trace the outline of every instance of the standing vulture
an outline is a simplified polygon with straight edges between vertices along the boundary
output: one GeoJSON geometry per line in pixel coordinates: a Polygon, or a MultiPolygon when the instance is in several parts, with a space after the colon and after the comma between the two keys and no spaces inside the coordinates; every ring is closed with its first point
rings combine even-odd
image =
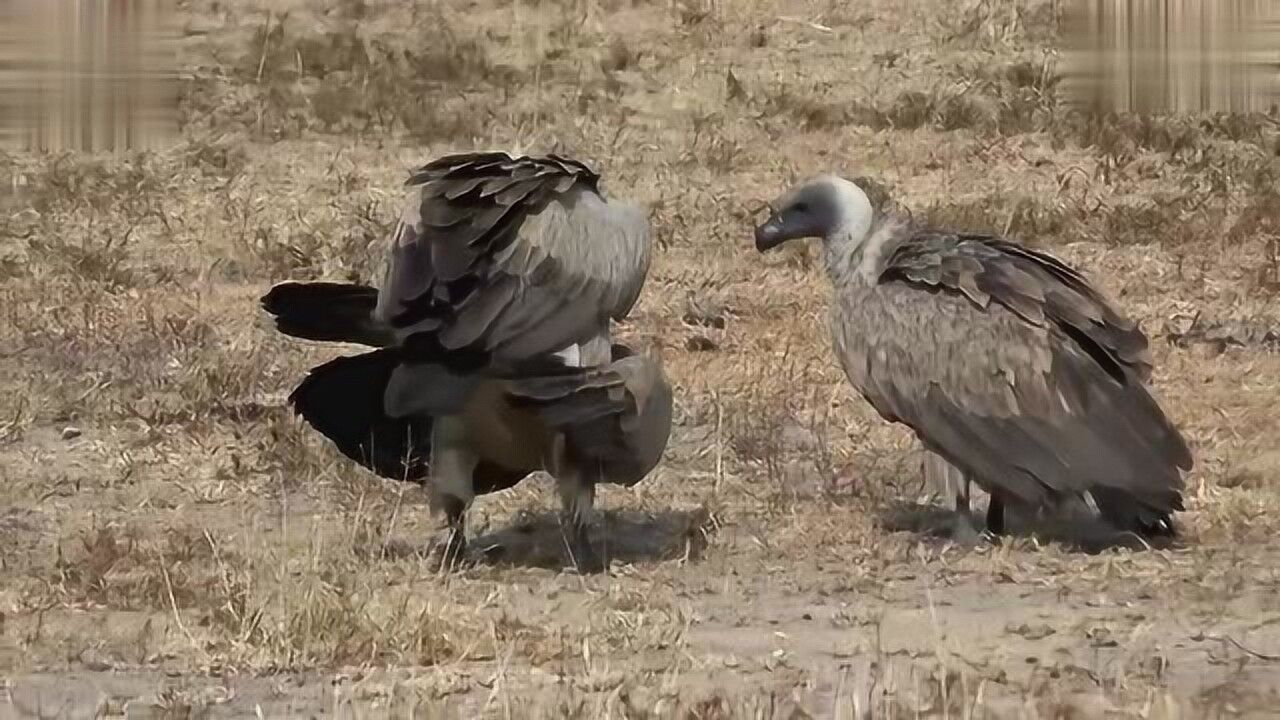
{"type": "Polygon", "coordinates": [[[633,483],[654,467],[667,440],[671,398],[659,365],[611,342],[610,321],[624,318],[637,300],[650,266],[651,241],[647,213],[640,207],[604,197],[598,175],[582,163],[554,155],[531,157],[489,152],[444,156],[418,169],[409,179],[410,200],[392,234],[389,258],[381,288],[328,282],[278,283],[261,300],[281,332],[303,339],[359,343],[382,350],[321,365],[291,396],[295,409],[346,453],[379,472],[411,477],[426,475],[431,507],[446,516],[450,535],[445,555],[453,560],[465,549],[464,513],[476,495],[511,486],[533,470],[545,469],[555,476],[572,532],[571,548],[580,569],[595,571],[603,566],[587,540],[586,527],[597,481],[633,483]],[[410,449],[418,459],[401,460],[410,449]]]}
{"type": "Polygon", "coordinates": [[[1003,534],[1005,506],[1037,514],[1089,497],[1104,520],[1118,529],[1146,536],[1177,536],[1171,513],[1183,509],[1184,472],[1192,469],[1192,452],[1147,388],[1152,368],[1147,339],[1135,323],[1121,315],[1079,272],[1052,257],[994,235],[951,232],[926,225],[888,207],[876,212],[862,188],[838,176],[822,175],[797,186],[770,204],[771,216],[754,230],[757,251],[764,252],[794,238],[822,238],[825,264],[834,289],[831,319],[835,354],[850,382],[884,419],[911,427],[928,452],[927,473],[957,490],[956,505],[966,513],[970,480],[991,494],[985,526],[993,535],[1003,534]]]}

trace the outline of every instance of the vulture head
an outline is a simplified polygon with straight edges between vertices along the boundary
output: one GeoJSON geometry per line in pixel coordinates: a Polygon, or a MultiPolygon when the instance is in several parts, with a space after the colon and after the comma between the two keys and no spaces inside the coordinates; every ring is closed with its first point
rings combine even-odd
{"type": "Polygon", "coordinates": [[[865,192],[854,183],[834,175],[821,175],[808,180],[786,192],[769,204],[771,212],[769,218],[755,229],[755,242],[758,251],[763,252],[796,238],[822,238],[826,243],[839,242],[862,243],[870,230],[874,214],[873,207],[865,192]]]}

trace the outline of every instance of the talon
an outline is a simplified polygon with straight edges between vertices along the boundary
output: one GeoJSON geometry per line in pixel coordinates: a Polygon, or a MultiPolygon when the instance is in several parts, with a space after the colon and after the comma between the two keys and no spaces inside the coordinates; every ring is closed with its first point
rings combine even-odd
{"type": "Polygon", "coordinates": [[[574,558],[575,566],[579,574],[586,575],[604,572],[606,565],[601,555],[594,550],[589,544],[584,546],[580,546],[574,550],[574,558]]]}
{"type": "Polygon", "coordinates": [[[577,571],[583,575],[600,573],[606,569],[606,564],[601,555],[596,551],[589,538],[587,526],[573,523],[569,545],[572,556],[572,560],[577,571]]]}
{"type": "Polygon", "coordinates": [[[449,530],[442,546],[441,562],[444,570],[449,571],[459,568],[466,561],[467,543],[464,533],[454,530],[449,530]]]}

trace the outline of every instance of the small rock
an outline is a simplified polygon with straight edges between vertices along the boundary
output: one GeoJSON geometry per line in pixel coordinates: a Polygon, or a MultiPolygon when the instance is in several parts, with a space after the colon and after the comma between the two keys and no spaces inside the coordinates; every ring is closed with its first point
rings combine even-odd
{"type": "Polygon", "coordinates": [[[104,656],[98,651],[92,648],[87,648],[78,658],[85,668],[91,671],[98,672],[104,672],[112,669],[113,666],[110,660],[104,656]]]}
{"type": "Polygon", "coordinates": [[[434,699],[442,699],[451,695],[466,693],[472,688],[473,680],[469,673],[450,670],[440,670],[433,673],[416,677],[409,682],[423,694],[434,699]]]}
{"type": "Polygon", "coordinates": [[[1113,637],[1111,632],[1108,628],[1102,627],[1097,627],[1085,633],[1091,642],[1091,646],[1097,648],[1109,648],[1118,646],[1118,641],[1113,637]]]}
{"type": "Polygon", "coordinates": [[[686,298],[685,310],[682,316],[682,322],[691,326],[701,326],[719,329],[725,329],[728,310],[723,303],[704,297],[700,297],[690,293],[686,298]]]}
{"type": "Polygon", "coordinates": [[[717,350],[719,346],[713,341],[705,336],[695,335],[687,339],[686,344],[686,350],[693,352],[707,352],[717,350]]]}
{"type": "Polygon", "coordinates": [[[82,432],[79,428],[72,426],[68,426],[63,429],[61,433],[62,439],[69,440],[77,438],[81,436],[82,432]]]}
{"type": "Polygon", "coordinates": [[[1280,487],[1280,450],[1271,450],[1258,454],[1247,460],[1238,462],[1231,466],[1219,482],[1220,486],[1232,488],[1239,487],[1255,489],[1273,487],[1280,487]]]}
{"type": "Polygon", "coordinates": [[[1047,624],[1043,623],[1036,625],[1029,625],[1025,623],[1017,625],[1011,623],[1006,625],[1005,632],[1007,633],[1019,635],[1029,640],[1039,640],[1055,634],[1055,630],[1047,624]]]}
{"type": "Polygon", "coordinates": [[[652,712],[657,705],[658,701],[653,690],[643,687],[627,688],[621,695],[621,699],[624,706],[637,716],[652,716],[652,712]]]}

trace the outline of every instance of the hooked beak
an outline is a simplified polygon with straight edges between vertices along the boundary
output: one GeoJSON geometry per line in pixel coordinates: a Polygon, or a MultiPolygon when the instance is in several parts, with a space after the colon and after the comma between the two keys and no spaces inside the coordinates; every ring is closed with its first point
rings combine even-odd
{"type": "Polygon", "coordinates": [[[764,252],[781,244],[791,237],[784,232],[782,219],[779,214],[771,212],[767,220],[755,228],[755,244],[758,252],[764,252]]]}

